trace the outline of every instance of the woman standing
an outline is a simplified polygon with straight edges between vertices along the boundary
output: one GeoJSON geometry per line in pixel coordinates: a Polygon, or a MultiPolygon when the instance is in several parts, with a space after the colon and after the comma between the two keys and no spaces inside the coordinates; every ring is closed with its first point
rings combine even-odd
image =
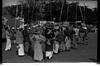
{"type": "Polygon", "coordinates": [[[5,51],[7,51],[11,49],[11,43],[10,34],[10,30],[7,26],[6,29],[6,41],[7,39],[5,51]]]}
{"type": "Polygon", "coordinates": [[[42,45],[41,45],[41,41],[42,41],[41,35],[40,35],[40,32],[35,32],[35,34],[33,34],[33,36],[30,38],[34,40],[34,43],[32,44],[34,46],[34,57],[33,58],[35,61],[42,61],[43,59],[42,45]],[[34,45],[33,44],[34,44],[34,45]]]}

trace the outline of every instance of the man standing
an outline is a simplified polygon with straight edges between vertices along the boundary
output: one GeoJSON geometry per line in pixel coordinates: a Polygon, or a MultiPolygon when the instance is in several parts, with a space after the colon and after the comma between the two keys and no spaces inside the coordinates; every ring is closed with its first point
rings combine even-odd
{"type": "Polygon", "coordinates": [[[82,24],[82,27],[84,31],[83,41],[85,41],[87,38],[88,30],[86,24],[82,24]]]}
{"type": "Polygon", "coordinates": [[[49,28],[50,29],[46,29],[45,34],[46,39],[47,37],[46,46],[46,57],[49,59],[51,59],[53,55],[53,40],[54,34],[53,30],[49,28]]]}
{"type": "Polygon", "coordinates": [[[7,39],[5,51],[7,51],[11,49],[11,43],[10,36],[10,32],[8,27],[6,27],[6,41],[7,39]]]}
{"type": "Polygon", "coordinates": [[[16,28],[12,27],[11,32],[11,38],[12,44],[15,44],[16,43],[15,38],[16,40],[15,35],[15,29],[16,28]]]}
{"type": "Polygon", "coordinates": [[[75,31],[73,29],[73,25],[72,25],[70,26],[69,27],[69,34],[71,41],[72,46],[70,47],[74,48],[77,48],[77,44],[75,38],[75,31]]]}
{"type": "Polygon", "coordinates": [[[18,56],[24,56],[25,55],[24,51],[23,38],[22,29],[21,28],[17,30],[16,35],[16,41],[18,44],[17,49],[18,47],[18,56]]]}
{"type": "Polygon", "coordinates": [[[25,51],[28,55],[29,53],[29,48],[31,44],[29,37],[29,33],[27,27],[25,27],[25,29],[23,31],[24,38],[24,42],[25,46],[24,44],[25,48],[25,51]]]}
{"type": "Polygon", "coordinates": [[[75,32],[75,34],[74,34],[76,42],[78,41],[79,37],[79,30],[77,26],[76,25],[73,29],[75,32]]]}
{"type": "Polygon", "coordinates": [[[56,38],[59,33],[59,31],[57,29],[55,32],[55,36],[54,40],[55,38],[54,43],[54,48],[53,52],[57,54],[59,49],[59,42],[57,40],[57,38],[56,38]]]}
{"type": "Polygon", "coordinates": [[[59,33],[56,38],[57,38],[57,40],[59,43],[59,50],[60,52],[65,51],[65,46],[64,42],[65,36],[63,31],[61,31],[63,30],[59,31],[59,33]]]}

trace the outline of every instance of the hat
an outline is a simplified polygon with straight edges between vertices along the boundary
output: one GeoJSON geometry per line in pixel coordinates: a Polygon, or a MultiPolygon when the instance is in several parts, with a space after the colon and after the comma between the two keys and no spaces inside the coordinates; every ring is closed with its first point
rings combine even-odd
{"type": "Polygon", "coordinates": [[[32,29],[30,27],[27,29],[32,29]]]}
{"type": "Polygon", "coordinates": [[[19,29],[18,27],[17,29],[19,29]]]}
{"type": "Polygon", "coordinates": [[[15,29],[13,26],[12,29],[15,29]]]}
{"type": "Polygon", "coordinates": [[[26,26],[27,26],[27,24],[23,25],[26,26]]]}

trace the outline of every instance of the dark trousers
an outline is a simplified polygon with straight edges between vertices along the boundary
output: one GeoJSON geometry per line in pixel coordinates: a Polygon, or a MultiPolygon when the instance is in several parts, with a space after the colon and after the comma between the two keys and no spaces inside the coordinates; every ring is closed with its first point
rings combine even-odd
{"type": "Polygon", "coordinates": [[[46,51],[53,51],[53,45],[54,41],[52,40],[50,40],[50,44],[49,46],[46,42],[46,51]]]}
{"type": "Polygon", "coordinates": [[[87,30],[83,30],[86,31],[84,33],[83,40],[84,42],[87,37],[88,31],[87,30]]]}

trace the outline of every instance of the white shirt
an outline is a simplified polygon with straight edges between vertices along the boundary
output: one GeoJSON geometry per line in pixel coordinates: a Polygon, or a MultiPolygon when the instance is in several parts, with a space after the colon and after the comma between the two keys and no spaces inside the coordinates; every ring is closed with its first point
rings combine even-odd
{"type": "Polygon", "coordinates": [[[10,39],[10,34],[6,29],[6,38],[9,39],[10,39]]]}
{"type": "Polygon", "coordinates": [[[76,35],[78,35],[79,31],[79,29],[78,28],[74,28],[75,34],[76,35]]]}
{"type": "Polygon", "coordinates": [[[83,29],[87,29],[87,27],[83,27],[83,29]]]}

